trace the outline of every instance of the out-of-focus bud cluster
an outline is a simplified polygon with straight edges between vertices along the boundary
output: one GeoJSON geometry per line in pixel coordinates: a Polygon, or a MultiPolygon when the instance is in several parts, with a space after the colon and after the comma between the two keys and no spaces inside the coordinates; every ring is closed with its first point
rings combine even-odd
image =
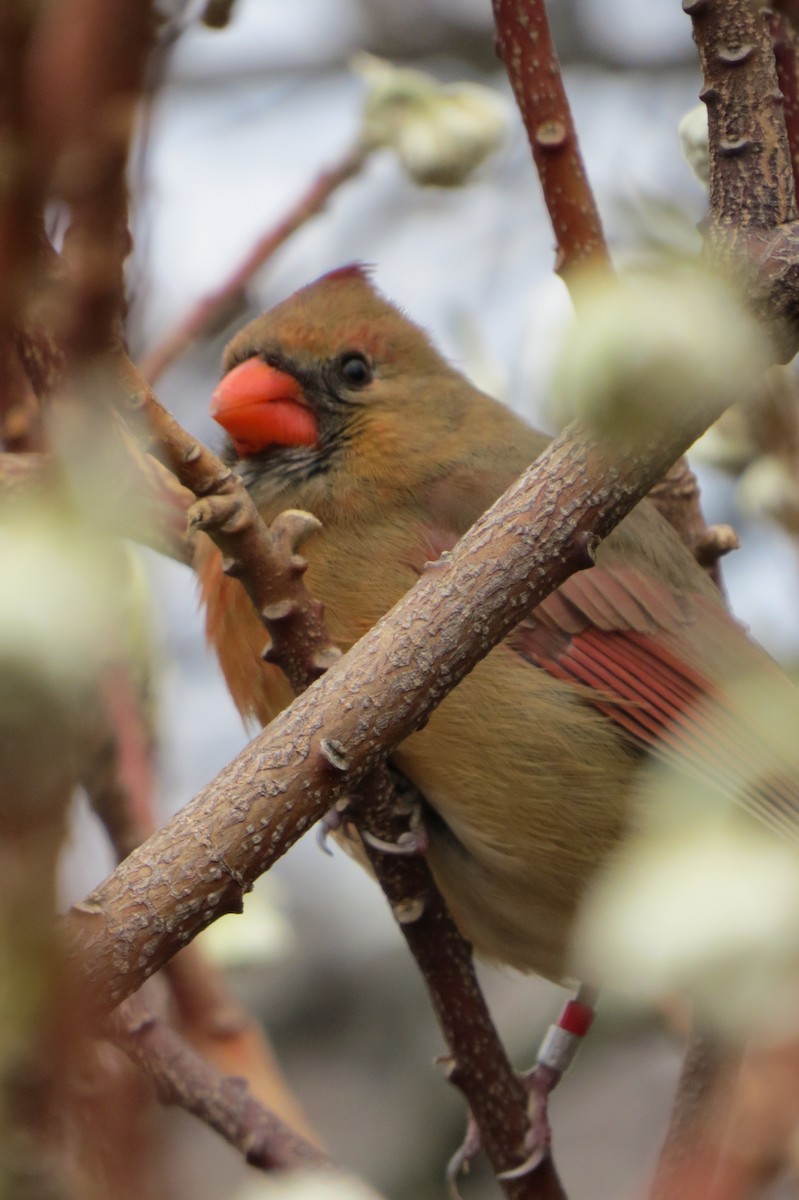
{"type": "Polygon", "coordinates": [[[69,697],[91,682],[103,649],[114,642],[119,633],[120,614],[118,584],[125,562],[77,523],[48,506],[24,506],[20,511],[5,515],[0,525],[0,559],[3,565],[3,586],[0,592],[0,656],[6,662],[12,658],[46,676],[57,691],[69,697]]]}
{"type": "Polygon", "coordinates": [[[709,156],[707,110],[705,105],[700,103],[688,111],[679,122],[678,131],[683,155],[699,181],[707,186],[709,179],[709,156]]]}
{"type": "Polygon", "coordinates": [[[459,187],[466,183],[487,157],[501,145],[508,129],[510,109],[504,98],[491,89],[472,83],[442,84],[424,72],[396,66],[375,56],[360,54],[353,59],[352,68],[368,84],[363,115],[362,139],[369,148],[392,148],[409,177],[422,186],[459,187]]]}
{"type": "Polygon", "coordinates": [[[4,582],[0,594],[0,737],[5,747],[0,768],[0,796],[15,796],[30,820],[32,806],[43,804],[59,790],[63,796],[84,771],[97,743],[97,715],[103,708],[100,693],[110,664],[125,664],[144,707],[149,687],[148,593],[139,563],[122,543],[98,535],[70,513],[45,502],[9,506],[0,522],[0,557],[4,582]]]}
{"type": "Polygon", "coordinates": [[[601,976],[628,997],[648,1004],[676,993],[690,997],[705,1024],[734,1039],[778,1040],[799,1034],[799,849],[782,828],[779,806],[761,806],[753,798],[755,784],[799,779],[799,746],[796,739],[799,706],[784,688],[777,698],[770,678],[743,680],[730,694],[730,712],[745,740],[746,752],[738,756],[748,766],[738,774],[722,763],[699,779],[665,766],[653,766],[645,783],[648,821],[605,872],[586,904],[575,943],[574,965],[581,978],[601,976]],[[748,814],[755,810],[763,822],[748,814]]]}
{"type": "MultiPolygon", "coordinates": [[[[799,533],[799,395],[794,377],[789,368],[775,367],[769,370],[744,407],[731,409],[700,439],[695,448],[697,455],[708,463],[740,478],[736,499],[744,513],[774,520],[794,535],[799,533]]],[[[684,114],[678,128],[683,154],[700,182],[707,186],[709,179],[709,153],[707,111],[703,103],[684,114]]]]}
{"type": "Polygon", "coordinates": [[[700,459],[737,478],[736,499],[741,510],[748,515],[775,521],[792,534],[799,534],[799,393],[793,373],[789,367],[773,367],[764,375],[749,404],[729,410],[696,444],[695,451],[700,459]]]}
{"type": "Polygon", "coordinates": [[[560,426],[577,417],[595,429],[603,437],[637,443],[656,437],[658,429],[680,421],[680,417],[715,402],[747,400],[757,386],[768,361],[765,339],[732,290],[719,278],[699,269],[665,264],[660,270],[633,272],[617,280],[593,276],[584,281],[579,295],[578,314],[563,347],[556,377],[554,415],[560,426]]]}
{"type": "Polygon", "coordinates": [[[293,942],[293,929],[283,913],[279,888],[272,876],[268,874],[258,881],[254,889],[248,896],[242,914],[228,914],[218,919],[200,934],[198,941],[205,953],[219,966],[225,969],[247,969],[283,957],[293,942]]]}
{"type": "Polygon", "coordinates": [[[290,1173],[275,1173],[248,1182],[235,1196],[235,1200],[381,1200],[380,1196],[359,1179],[342,1174],[325,1174],[318,1172],[295,1171],[290,1173]]]}

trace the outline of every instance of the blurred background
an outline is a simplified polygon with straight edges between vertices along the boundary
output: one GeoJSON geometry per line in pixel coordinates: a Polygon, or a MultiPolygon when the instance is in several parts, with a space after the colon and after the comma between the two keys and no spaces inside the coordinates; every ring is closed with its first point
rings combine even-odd
{"type": "MultiPolygon", "coordinates": [[[[498,149],[463,188],[421,187],[409,179],[393,152],[380,151],[254,276],[240,311],[166,370],[156,389],[189,429],[216,447],[221,439],[206,412],[225,341],[236,326],[330,268],[355,260],[373,264],[377,285],[428,330],[450,358],[479,383],[543,428],[552,428],[548,400],[559,335],[571,315],[565,287],[553,273],[553,240],[525,137],[494,49],[490,0],[237,0],[229,27],[215,31],[198,22],[201,5],[175,3],[166,11],[164,79],[146,113],[132,175],[136,247],[129,263],[131,351],[140,362],[201,297],[223,284],[257,239],[281,219],[322,170],[339,161],[358,135],[366,85],[349,63],[359,50],[428,72],[441,82],[472,81],[493,89],[507,101],[507,132],[498,149]]],[[[431,1060],[444,1049],[419,980],[376,888],[341,852],[325,857],[311,835],[256,889],[244,918],[228,918],[210,934],[240,993],[267,1026],[292,1085],[334,1156],[393,1200],[430,1200],[444,1195],[443,1169],[464,1133],[464,1109],[431,1060]]],[[[701,87],[689,20],[673,0],[551,0],[548,7],[584,154],[615,258],[620,264],[660,241],[696,250],[706,194],[682,158],[676,127],[701,87]]],[[[680,1037],[661,1014],[624,1014],[609,998],[588,1044],[553,1102],[556,1160],[572,1200],[608,1200],[638,1195],[657,1154],[681,1060],[680,1037]]],[[[147,554],[158,662],[157,699],[161,721],[159,801],[164,818],[196,793],[248,739],[205,641],[192,575],[178,564],[147,554]]],[[[708,521],[730,521],[739,531],[743,547],[723,564],[733,609],[775,656],[790,664],[799,654],[799,590],[793,541],[751,503],[742,508],[734,479],[698,461],[708,521]]],[[[216,1137],[186,1117],[169,1119],[179,1151],[172,1161],[174,1200],[235,1197],[256,1179],[216,1137]]],[[[530,1066],[545,1026],[556,1017],[565,992],[537,981],[484,969],[485,988],[517,1066],[530,1066]]],[[[64,875],[64,899],[78,898],[111,867],[102,837],[80,813],[64,875]]],[[[474,1200],[498,1194],[485,1169],[478,1167],[461,1187],[474,1200]]],[[[301,1193],[259,1178],[257,1195],[318,1195],[313,1186],[301,1193]]]]}

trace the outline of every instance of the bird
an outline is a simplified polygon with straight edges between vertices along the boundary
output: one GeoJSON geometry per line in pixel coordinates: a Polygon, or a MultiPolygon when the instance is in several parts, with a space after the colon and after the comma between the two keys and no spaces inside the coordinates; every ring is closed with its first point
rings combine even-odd
{"type": "MultiPolygon", "coordinates": [[[[644,500],[597,546],[594,565],[571,576],[512,630],[436,708],[425,727],[395,747],[391,759],[424,796],[428,863],[455,920],[479,955],[560,982],[572,977],[568,950],[577,915],[599,871],[634,832],[645,802],[645,768],[654,759],[664,759],[711,790],[725,790],[756,819],[779,834],[796,836],[796,783],[763,751],[741,705],[738,680],[765,676],[779,702],[795,704],[795,688],[727,610],[719,589],[652,503],[644,500]]],[[[437,350],[426,332],[377,290],[367,269],[354,263],[329,272],[245,325],[229,342],[210,410],[227,435],[224,453],[268,523],[287,508],[308,510],[322,523],[303,546],[309,591],[323,602],[329,633],[344,652],[357,642],[545,449],[550,438],[476,387],[437,350]]],[[[266,725],[293,697],[277,666],[263,660],[264,630],[239,581],[223,574],[220,553],[207,541],[196,561],[208,634],[239,712],[266,725]]]]}

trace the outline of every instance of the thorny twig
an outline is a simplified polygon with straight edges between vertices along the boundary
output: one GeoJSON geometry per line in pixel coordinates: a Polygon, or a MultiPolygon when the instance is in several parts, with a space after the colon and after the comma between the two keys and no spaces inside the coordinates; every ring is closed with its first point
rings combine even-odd
{"type": "Polygon", "coordinates": [[[585,170],[543,0],[493,0],[498,51],[506,68],[527,133],[557,242],[558,251],[556,269],[568,283],[576,269],[587,266],[609,267],[609,257],[600,218],[585,170]]]}
{"type": "Polygon", "coordinates": [[[445,1066],[448,1080],[463,1092],[481,1137],[482,1146],[497,1169],[515,1157],[529,1160],[529,1170],[522,1170],[519,1177],[500,1181],[507,1196],[522,1200],[566,1200],[547,1145],[531,1147],[531,1154],[522,1151],[531,1125],[526,1110],[527,1097],[520,1079],[513,1072],[495,1030],[474,971],[471,949],[455,925],[422,857],[387,854],[373,847],[378,843],[397,845],[408,823],[388,773],[373,772],[359,790],[362,798],[366,786],[370,795],[352,806],[358,826],[371,837],[363,845],[401,931],[424,977],[450,1053],[445,1066]]]}
{"type": "MultiPolygon", "coordinates": [[[[582,161],[577,134],[551,34],[544,0],[494,0],[498,50],[509,76],[529,140],[558,247],[556,267],[569,287],[575,304],[580,306],[579,277],[587,267],[611,272],[610,257],[596,203],[582,161]]],[[[727,532],[706,527],[695,478],[684,458],[672,466],[653,490],[652,500],[719,583],[717,559],[733,547],[727,532]]]]}
{"type": "Polygon", "coordinates": [[[224,1076],[244,1076],[253,1097],[303,1137],[316,1145],[320,1144],[319,1136],[309,1123],[306,1115],[286,1082],[261,1025],[239,1002],[221,970],[208,960],[201,947],[195,943],[186,947],[169,961],[166,970],[177,1027],[185,1040],[224,1076]]]}
{"type": "Polygon", "coordinates": [[[773,53],[761,8],[746,1],[688,0],[682,7],[690,15],[704,80],[700,97],[707,106],[710,162],[710,204],[708,234],[716,254],[723,255],[725,249],[717,233],[729,237],[737,228],[770,229],[797,219],[797,206],[789,148],[773,53]]]}
{"type": "Polygon", "coordinates": [[[241,1151],[248,1163],[263,1170],[305,1167],[328,1168],[332,1165],[329,1157],[285,1124],[251,1095],[244,1079],[221,1076],[169,1026],[132,999],[119,1007],[110,1019],[110,1032],[113,1039],[146,1073],[153,1082],[162,1104],[176,1104],[199,1117],[241,1151]]]}

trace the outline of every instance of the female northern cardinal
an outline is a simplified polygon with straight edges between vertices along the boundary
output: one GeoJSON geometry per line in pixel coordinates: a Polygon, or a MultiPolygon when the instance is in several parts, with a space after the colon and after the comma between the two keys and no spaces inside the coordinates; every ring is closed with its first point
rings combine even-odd
{"type": "MultiPolygon", "coordinates": [[[[430,865],[462,931],[485,956],[561,979],[571,923],[590,878],[622,836],[628,823],[646,751],[674,759],[685,770],[729,791],[774,828],[796,828],[794,785],[769,768],[736,698],[734,679],[765,670],[786,703],[795,703],[794,688],[726,613],[719,595],[679,538],[651,505],[642,502],[597,549],[596,566],[570,578],[494,649],[436,710],[425,729],[398,746],[393,758],[427,798],[430,865]]],[[[424,332],[376,292],[363,269],[353,265],[323,276],[244,328],[226,348],[224,378],[213,396],[212,413],[230,436],[230,454],[267,522],[285,508],[309,509],[323,524],[305,546],[310,591],[324,602],[330,634],[344,650],[354,643],[476,519],[544,448],[548,439],[476,388],[439,356],[424,332]]],[[[239,710],[265,724],[292,698],[281,673],[261,660],[264,632],[242,587],[222,574],[219,554],[208,543],[199,566],[209,634],[239,710]]]]}

